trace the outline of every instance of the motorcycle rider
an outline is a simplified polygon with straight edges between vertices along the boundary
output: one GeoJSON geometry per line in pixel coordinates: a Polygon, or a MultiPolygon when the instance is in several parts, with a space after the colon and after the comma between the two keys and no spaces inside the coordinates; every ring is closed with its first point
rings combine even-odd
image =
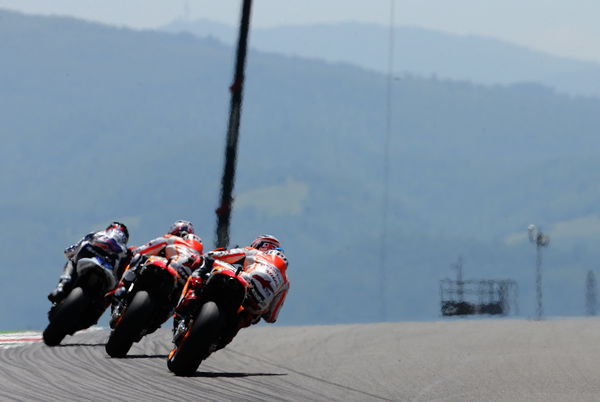
{"type": "Polygon", "coordinates": [[[195,271],[188,280],[184,289],[183,296],[176,309],[174,320],[174,340],[176,344],[181,334],[178,327],[181,322],[185,323],[188,315],[194,311],[194,305],[207,277],[211,273],[213,261],[218,260],[235,265],[241,265],[243,269],[240,275],[244,278],[249,285],[247,296],[244,305],[244,309],[238,317],[238,321],[230,324],[216,349],[224,348],[235,336],[240,329],[258,323],[261,318],[270,324],[275,322],[282,307],[289,289],[290,284],[286,274],[288,261],[277,238],[271,235],[261,235],[254,240],[249,247],[237,248],[226,250],[214,250],[204,255],[204,261],[201,268],[195,271]]]}
{"type": "Polygon", "coordinates": [[[88,244],[92,245],[97,249],[102,251],[102,256],[108,259],[111,266],[115,268],[115,277],[118,279],[129,261],[130,255],[127,245],[129,237],[129,233],[125,224],[116,221],[108,225],[105,230],[89,233],[76,243],[65,249],[64,253],[68,261],[65,265],[64,270],[55,289],[48,294],[48,298],[51,302],[56,303],[63,299],[71,290],[76,278],[77,272],[75,268],[78,254],[82,247],[88,244]]]}
{"type": "Polygon", "coordinates": [[[134,256],[130,264],[130,268],[125,271],[117,288],[113,293],[115,299],[119,299],[123,297],[129,287],[137,278],[138,271],[142,264],[148,256],[161,256],[167,258],[169,261],[168,265],[179,273],[183,281],[182,286],[188,278],[193,270],[200,266],[202,259],[203,244],[201,238],[194,233],[194,229],[191,222],[184,220],[179,220],[172,224],[167,233],[160,237],[154,239],[142,246],[130,249],[134,256]]]}

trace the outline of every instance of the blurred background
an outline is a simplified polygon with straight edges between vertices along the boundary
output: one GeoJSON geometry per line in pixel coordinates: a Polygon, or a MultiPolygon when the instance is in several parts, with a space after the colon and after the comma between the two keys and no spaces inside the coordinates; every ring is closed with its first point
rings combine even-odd
{"type": "MultiPolygon", "coordinates": [[[[535,248],[528,239],[527,226],[534,223],[553,239],[543,257],[544,312],[550,317],[590,314],[590,279],[598,269],[600,178],[600,60],[599,3],[588,1],[472,1],[327,1],[288,2],[256,0],[252,14],[231,233],[232,245],[247,245],[257,234],[270,233],[280,237],[290,261],[291,290],[278,322],[293,325],[440,319],[440,279],[457,277],[452,265],[461,257],[464,279],[510,279],[518,282],[518,309],[512,312],[526,318],[535,315],[535,248]]],[[[49,303],[46,298],[62,271],[64,248],[116,219],[129,225],[133,245],[163,234],[175,219],[191,219],[208,249],[212,249],[224,149],[240,2],[164,1],[0,0],[0,228],[2,266],[0,270],[0,330],[44,328],[49,303]]]]}

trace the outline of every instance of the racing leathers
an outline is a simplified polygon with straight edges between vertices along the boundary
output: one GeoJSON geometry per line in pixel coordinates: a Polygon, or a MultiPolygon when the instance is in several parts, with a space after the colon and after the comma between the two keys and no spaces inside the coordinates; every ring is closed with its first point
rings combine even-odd
{"type": "Polygon", "coordinates": [[[127,239],[121,231],[109,229],[90,233],[74,244],[64,250],[64,254],[68,261],[65,265],[63,273],[60,278],[56,288],[47,296],[51,302],[55,303],[61,300],[70,292],[77,275],[76,264],[79,258],[86,257],[85,253],[91,253],[104,258],[114,268],[113,272],[117,281],[120,277],[130,258],[130,253],[127,247],[127,239]],[[85,247],[90,244],[92,247],[85,247]]]}
{"type": "Polygon", "coordinates": [[[181,237],[175,235],[167,234],[151,241],[139,247],[130,249],[134,255],[129,268],[123,275],[114,296],[118,298],[125,292],[125,288],[129,286],[137,277],[137,271],[144,259],[144,256],[159,256],[167,258],[169,261],[168,265],[179,273],[184,282],[187,280],[193,270],[199,267],[202,260],[203,243],[200,237],[194,234],[187,234],[181,237]]]}
{"type": "Polygon", "coordinates": [[[201,268],[193,273],[188,280],[183,297],[177,308],[174,324],[176,330],[178,323],[182,318],[186,319],[188,314],[193,310],[192,306],[197,298],[196,292],[201,290],[205,280],[212,268],[211,260],[219,260],[234,265],[241,265],[243,270],[240,274],[249,285],[247,296],[244,302],[244,310],[239,314],[238,321],[231,324],[218,347],[220,349],[229,343],[240,329],[258,323],[261,318],[270,323],[275,322],[282,307],[289,289],[290,284],[286,274],[288,263],[287,258],[280,249],[262,251],[249,247],[245,247],[212,252],[205,254],[205,262],[201,268]]]}

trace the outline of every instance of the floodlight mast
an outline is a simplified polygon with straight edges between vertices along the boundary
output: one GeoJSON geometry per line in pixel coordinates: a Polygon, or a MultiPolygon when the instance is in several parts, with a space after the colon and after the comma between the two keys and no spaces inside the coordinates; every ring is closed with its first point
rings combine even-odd
{"type": "Polygon", "coordinates": [[[383,186],[382,213],[380,247],[379,295],[380,301],[380,319],[383,323],[388,320],[386,301],[387,275],[387,239],[388,235],[389,185],[390,142],[392,127],[392,96],[394,49],[395,0],[390,0],[390,8],[389,15],[390,19],[389,28],[388,51],[388,62],[386,102],[386,121],[383,152],[383,186]]]}
{"type": "Polygon", "coordinates": [[[550,238],[534,225],[530,224],[528,227],[529,241],[536,245],[536,264],[535,268],[536,286],[536,305],[535,320],[542,320],[544,313],[543,308],[542,297],[542,248],[548,246],[550,238]]]}
{"type": "Polygon", "coordinates": [[[589,270],[587,274],[586,281],[586,314],[590,316],[597,316],[597,305],[598,307],[597,298],[597,287],[595,275],[593,271],[589,270]]]}

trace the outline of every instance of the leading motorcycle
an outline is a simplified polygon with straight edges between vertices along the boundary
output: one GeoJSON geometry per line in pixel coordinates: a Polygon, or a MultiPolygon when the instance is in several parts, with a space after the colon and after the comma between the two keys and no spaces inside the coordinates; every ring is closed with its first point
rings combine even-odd
{"type": "Polygon", "coordinates": [[[219,348],[225,338],[230,335],[229,329],[235,327],[243,310],[242,306],[247,294],[248,284],[240,274],[242,267],[237,267],[221,261],[215,261],[210,273],[198,295],[192,311],[183,319],[179,323],[175,329],[174,340],[175,346],[169,354],[167,364],[170,371],[179,376],[187,376],[192,375],[203,361],[219,348]]]}

